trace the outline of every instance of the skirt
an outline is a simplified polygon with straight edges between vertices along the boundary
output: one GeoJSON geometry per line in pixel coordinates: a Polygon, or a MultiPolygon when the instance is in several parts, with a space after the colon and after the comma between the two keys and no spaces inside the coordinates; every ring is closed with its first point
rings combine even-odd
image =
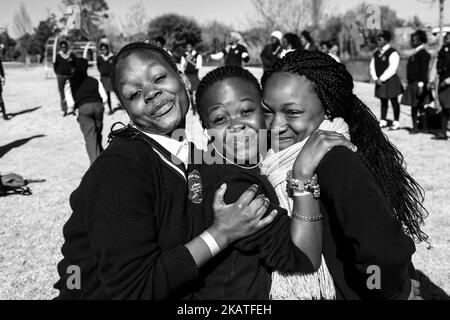
{"type": "Polygon", "coordinates": [[[417,107],[426,105],[434,101],[431,91],[425,86],[423,92],[422,96],[418,96],[418,82],[413,82],[408,84],[403,95],[401,100],[401,104],[413,107],[417,107]]]}
{"type": "Polygon", "coordinates": [[[395,98],[402,94],[404,90],[399,77],[397,74],[392,77],[380,85],[376,85],[375,88],[375,97],[379,98],[380,99],[388,99],[395,98]]]}
{"type": "Polygon", "coordinates": [[[101,76],[101,82],[106,92],[112,92],[113,90],[111,80],[111,78],[107,76],[101,76]]]}
{"type": "Polygon", "coordinates": [[[200,82],[199,78],[197,74],[186,74],[186,76],[188,79],[191,85],[191,89],[194,93],[196,91],[200,82]]]}
{"type": "Polygon", "coordinates": [[[443,109],[450,109],[450,86],[447,86],[439,90],[439,100],[440,104],[443,109]]]}

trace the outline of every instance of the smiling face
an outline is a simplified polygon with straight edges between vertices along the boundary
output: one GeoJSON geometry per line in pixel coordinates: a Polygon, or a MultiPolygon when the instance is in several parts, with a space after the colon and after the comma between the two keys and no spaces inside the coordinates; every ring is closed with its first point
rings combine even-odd
{"type": "Polygon", "coordinates": [[[185,116],[189,107],[189,99],[184,85],[178,73],[166,62],[162,56],[149,50],[140,50],[130,54],[120,62],[117,74],[116,80],[120,98],[131,119],[135,125],[144,131],[157,134],[169,134],[174,130],[184,125],[185,116]]]}
{"type": "Polygon", "coordinates": [[[100,48],[100,52],[102,55],[107,56],[109,54],[109,50],[107,46],[101,46],[100,48]]]}
{"type": "Polygon", "coordinates": [[[272,130],[277,130],[279,134],[279,139],[274,139],[272,147],[281,151],[296,143],[301,141],[310,136],[318,128],[325,118],[324,109],[311,81],[305,77],[283,72],[274,74],[269,78],[265,84],[262,96],[266,122],[266,126],[272,130]]]}
{"type": "Polygon", "coordinates": [[[229,78],[216,82],[207,89],[200,103],[199,113],[200,113],[203,121],[203,125],[207,128],[210,135],[214,137],[214,145],[222,154],[226,154],[229,160],[231,154],[237,163],[254,163],[258,158],[258,134],[260,129],[265,129],[264,116],[262,110],[260,93],[253,83],[244,79],[235,77],[229,78]]]}

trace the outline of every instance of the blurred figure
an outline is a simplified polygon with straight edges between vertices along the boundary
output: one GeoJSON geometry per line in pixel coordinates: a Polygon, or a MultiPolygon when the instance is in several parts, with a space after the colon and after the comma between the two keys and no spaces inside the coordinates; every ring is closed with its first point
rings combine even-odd
{"type": "MultiPolygon", "coordinates": [[[[6,110],[2,96],[2,89],[5,84],[6,84],[4,71],[1,58],[1,55],[0,56],[0,110],[2,113],[4,121],[5,120],[9,120],[9,118],[6,112],[6,110]]],[[[1,51],[0,53],[1,54],[1,51]]]]}
{"type": "Polygon", "coordinates": [[[78,121],[83,134],[89,159],[90,159],[91,165],[103,150],[102,143],[103,116],[104,110],[103,104],[107,102],[107,96],[102,84],[96,79],[87,75],[88,65],[87,59],[79,58],[75,60],[73,74],[70,78],[68,89],[66,93],[69,103],[73,103],[74,109],[78,111],[78,121]]]}
{"type": "Polygon", "coordinates": [[[300,39],[296,34],[292,33],[287,33],[283,36],[282,41],[282,45],[283,49],[281,53],[280,54],[280,58],[283,58],[286,54],[295,50],[300,50],[302,49],[302,45],[300,39]]]}
{"type": "Polygon", "coordinates": [[[67,103],[64,91],[65,85],[71,76],[71,72],[73,63],[76,58],[74,54],[69,49],[69,45],[67,41],[63,40],[60,43],[60,50],[57,54],[53,67],[57,78],[58,87],[60,98],[61,109],[63,113],[63,116],[67,116],[67,103]]]}
{"type": "Polygon", "coordinates": [[[191,92],[193,98],[194,96],[200,81],[198,75],[199,71],[202,67],[203,62],[202,57],[194,48],[191,42],[188,42],[186,46],[186,50],[184,54],[181,58],[181,67],[189,81],[191,86],[191,92]]]}
{"type": "Polygon", "coordinates": [[[156,46],[162,48],[172,56],[172,54],[170,50],[169,50],[165,47],[166,43],[166,39],[162,36],[157,36],[154,41],[155,41],[156,46]]]}
{"type": "Polygon", "coordinates": [[[305,30],[304,32],[303,30],[300,36],[300,40],[304,50],[314,51],[318,51],[318,47],[314,44],[314,41],[311,36],[309,32],[305,30]]]}
{"type": "Polygon", "coordinates": [[[403,93],[403,87],[400,78],[397,74],[400,62],[400,55],[395,49],[390,46],[391,37],[391,33],[385,30],[381,32],[377,39],[378,50],[374,54],[369,67],[371,76],[375,84],[375,95],[381,102],[381,112],[380,127],[385,129],[388,125],[387,120],[388,105],[390,99],[393,110],[394,118],[393,125],[389,128],[392,130],[398,130],[400,127],[399,123],[400,107],[398,99],[399,95],[403,93]]]}
{"type": "Polygon", "coordinates": [[[265,46],[262,51],[260,55],[261,61],[262,59],[263,67],[264,71],[271,68],[275,62],[279,59],[279,55],[281,54],[282,48],[281,44],[282,38],[282,33],[279,31],[273,31],[270,38],[270,43],[265,46]]]}
{"type": "Polygon", "coordinates": [[[424,47],[427,42],[427,34],[422,30],[418,30],[411,35],[411,47],[414,48],[414,54],[408,59],[407,68],[407,76],[408,84],[402,98],[401,103],[405,105],[411,106],[412,127],[411,134],[415,134],[419,132],[418,125],[418,114],[424,131],[428,131],[428,122],[424,106],[432,102],[432,98],[428,86],[429,63],[430,63],[431,56],[424,47]]]}
{"type": "Polygon", "coordinates": [[[341,61],[338,54],[339,52],[339,48],[337,44],[329,41],[324,41],[320,43],[320,51],[330,56],[335,60],[340,63],[341,61]]]}
{"type": "Polygon", "coordinates": [[[444,38],[444,42],[443,46],[440,50],[438,55],[437,64],[437,70],[439,77],[439,90],[438,88],[440,106],[438,111],[440,112],[441,122],[441,129],[439,133],[431,139],[440,140],[448,140],[447,132],[448,122],[450,119],[450,35],[448,32],[444,38]]]}
{"type": "Polygon", "coordinates": [[[105,43],[101,43],[99,49],[100,54],[97,59],[97,67],[100,73],[101,77],[101,82],[105,90],[107,97],[107,101],[109,109],[109,114],[112,115],[113,111],[111,101],[111,93],[113,90],[112,86],[111,81],[112,66],[114,58],[114,54],[110,50],[109,46],[105,43]]]}
{"type": "Polygon", "coordinates": [[[247,48],[243,44],[243,40],[241,35],[237,32],[231,32],[229,36],[229,40],[228,44],[221,52],[214,54],[210,55],[212,60],[219,60],[224,59],[224,66],[242,66],[243,62],[248,62],[250,59],[247,48]]]}

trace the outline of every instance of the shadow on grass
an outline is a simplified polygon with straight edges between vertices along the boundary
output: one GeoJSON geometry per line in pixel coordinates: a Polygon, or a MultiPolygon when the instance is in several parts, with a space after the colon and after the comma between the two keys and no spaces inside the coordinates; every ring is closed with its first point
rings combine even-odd
{"type": "Polygon", "coordinates": [[[8,113],[8,116],[13,117],[24,114],[33,112],[43,107],[41,106],[36,107],[27,109],[14,113],[8,113]]]}
{"type": "Polygon", "coordinates": [[[7,153],[14,148],[17,148],[36,138],[40,138],[46,136],[41,134],[40,135],[30,136],[32,137],[17,140],[6,145],[2,146],[0,146],[0,158],[4,156],[7,153]]]}
{"type": "Polygon", "coordinates": [[[422,271],[418,270],[417,271],[418,279],[420,283],[420,287],[421,295],[422,296],[424,300],[450,300],[450,296],[443,290],[431,281],[422,271]]]}

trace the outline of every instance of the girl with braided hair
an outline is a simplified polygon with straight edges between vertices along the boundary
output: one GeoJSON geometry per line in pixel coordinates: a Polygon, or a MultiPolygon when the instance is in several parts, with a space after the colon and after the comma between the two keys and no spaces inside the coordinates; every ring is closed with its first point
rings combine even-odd
{"type": "MultiPolygon", "coordinates": [[[[428,237],[419,229],[427,212],[423,206],[423,190],[404,168],[403,156],[381,131],[376,118],[369,109],[353,92],[353,80],[346,67],[325,54],[319,52],[295,51],[287,55],[262,76],[263,101],[267,125],[278,132],[280,138],[277,146],[280,152],[267,156],[263,163],[263,173],[267,174],[280,198],[289,199],[282,187],[286,183],[279,179],[281,168],[278,162],[291,159],[298,152],[301,142],[317,134],[317,129],[325,122],[343,121],[348,125],[350,138],[358,149],[357,155],[340,146],[328,152],[316,170],[321,190],[320,200],[324,214],[324,234],[323,255],[333,278],[337,299],[420,299],[419,293],[411,258],[415,250],[414,240],[423,241],[428,237]]],[[[289,275],[281,275],[271,284],[282,288],[292,283],[289,275]]]]}

